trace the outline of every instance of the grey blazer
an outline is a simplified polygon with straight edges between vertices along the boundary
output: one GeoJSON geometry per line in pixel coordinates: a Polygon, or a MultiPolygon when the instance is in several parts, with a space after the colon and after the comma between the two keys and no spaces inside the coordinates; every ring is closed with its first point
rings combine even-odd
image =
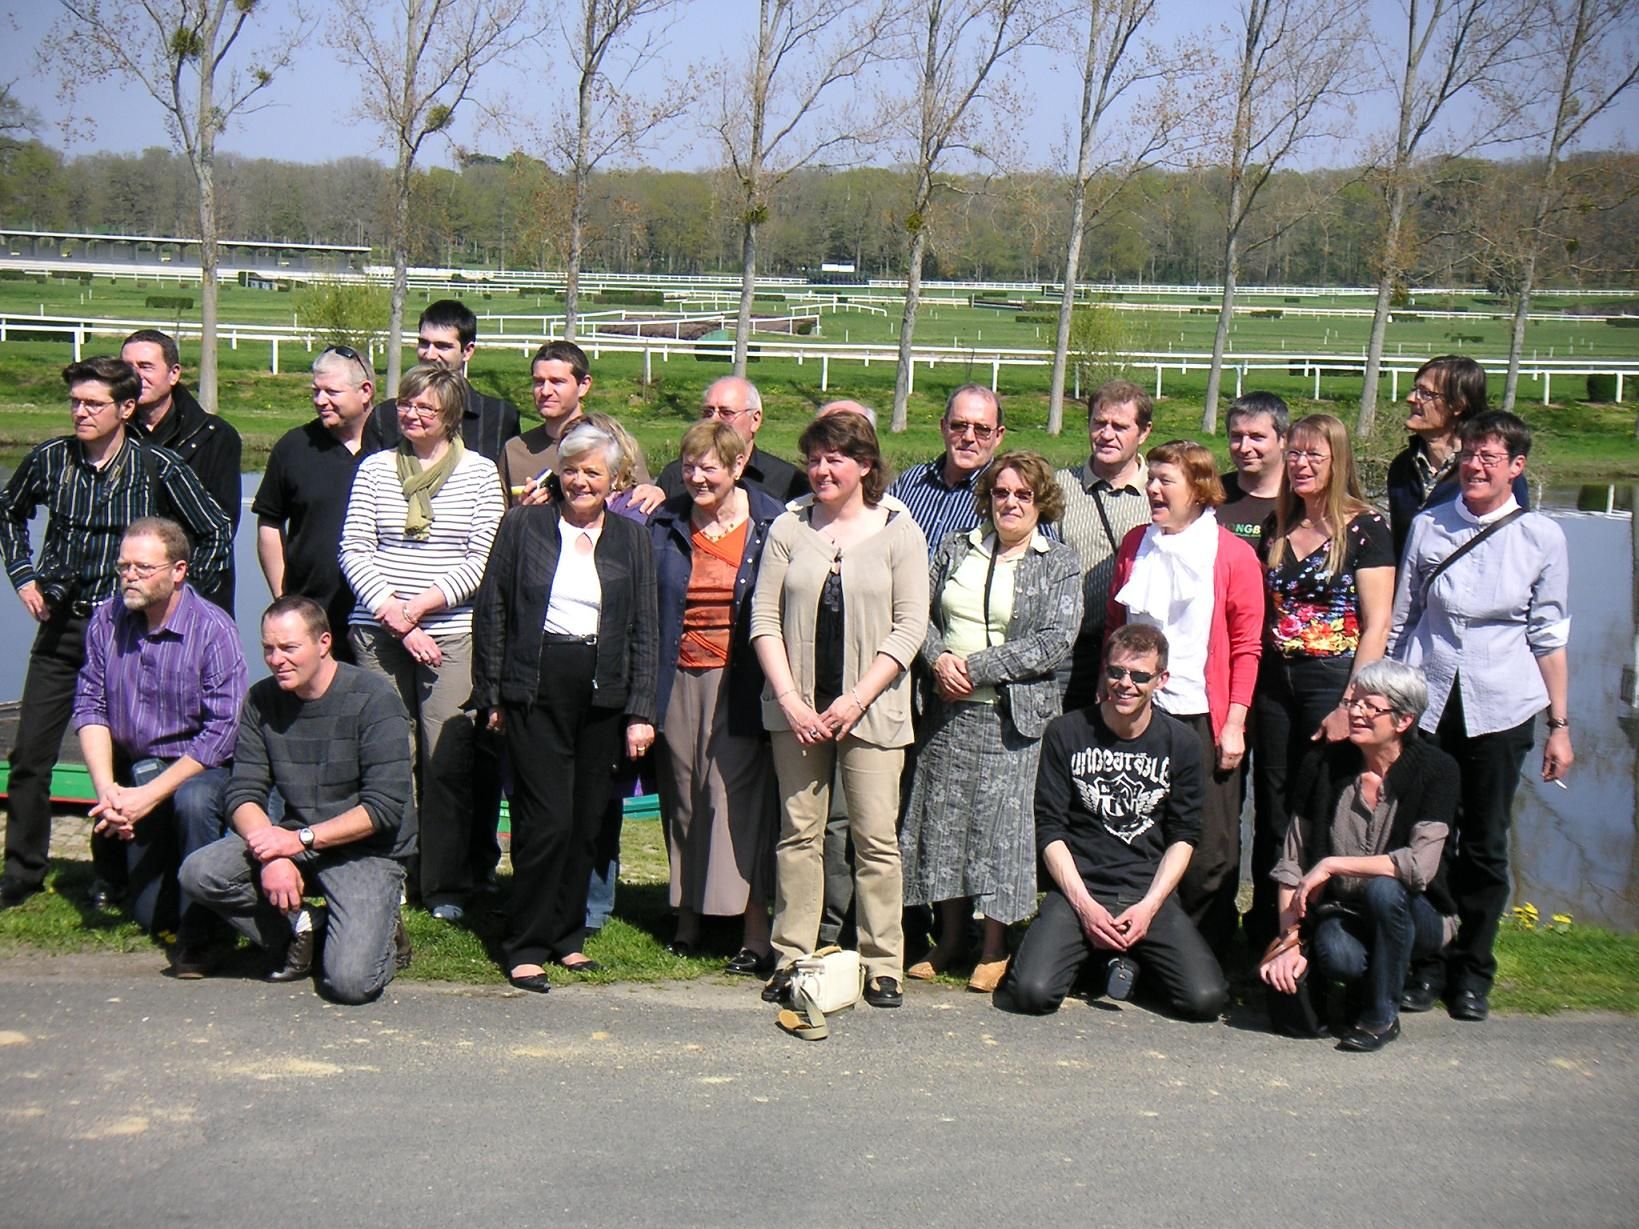
{"type": "MultiPolygon", "coordinates": [[[[1039,739],[1049,722],[1061,713],[1066,680],[1059,667],[1066,665],[1083,618],[1082,572],[1078,551],[1063,542],[1051,541],[1038,533],[1036,543],[1020,560],[1016,570],[1012,612],[1005,641],[967,656],[969,676],[976,686],[995,686],[1000,697],[999,708],[1021,736],[1039,739]]],[[[946,649],[941,598],[944,585],[975,547],[969,535],[989,532],[988,523],[976,530],[948,533],[935,552],[930,567],[930,618],[920,657],[928,670],[946,649]]],[[[929,679],[929,702],[937,701],[929,679]]]]}

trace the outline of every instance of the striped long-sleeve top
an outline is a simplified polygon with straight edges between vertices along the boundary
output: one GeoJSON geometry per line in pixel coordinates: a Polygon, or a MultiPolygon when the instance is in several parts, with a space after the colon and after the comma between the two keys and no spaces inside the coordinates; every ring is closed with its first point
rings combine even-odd
{"type": "Polygon", "coordinates": [[[143,516],[167,516],[179,522],[194,543],[189,580],[207,592],[224,573],[231,559],[231,522],[193,473],[175,454],[127,436],[117,453],[100,469],[90,464],[79,441],[70,436],[44,441],[28,454],[0,495],[0,547],[9,577],[17,589],[42,579],[76,581],[76,599],[92,605],[105,600],[117,590],[116,560],[126,527],[143,516]],[[49,518],[38,560],[33,556],[28,527],[37,507],[47,506],[49,518]]]}
{"type": "Polygon", "coordinates": [[[495,463],[468,450],[431,501],[433,520],[426,540],[411,540],[404,532],[407,505],[396,471],[396,452],[388,451],[372,455],[358,465],[341,534],[340,563],[358,602],[349,622],[355,625],[379,625],[374,614],[394,599],[408,600],[430,587],[438,587],[446,602],[445,608],[424,616],[420,626],[433,637],[471,634],[471,601],[482,578],[505,505],[495,463]]]}

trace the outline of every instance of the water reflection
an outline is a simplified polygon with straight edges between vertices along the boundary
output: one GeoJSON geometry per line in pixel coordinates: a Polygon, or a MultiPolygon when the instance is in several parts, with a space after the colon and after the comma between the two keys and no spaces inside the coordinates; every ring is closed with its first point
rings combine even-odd
{"type": "MultiPolygon", "coordinates": [[[[1541,504],[1564,528],[1572,559],[1573,632],[1570,647],[1573,735],[1577,759],[1566,790],[1544,785],[1534,774],[1540,769],[1542,728],[1516,803],[1513,843],[1514,902],[1530,901],[1545,915],[1568,911],[1577,921],[1628,931],[1639,930],[1639,845],[1634,828],[1639,806],[1639,724],[1639,642],[1635,621],[1635,542],[1632,517],[1636,487],[1602,485],[1544,491],[1541,504]]],[[[246,509],[235,544],[241,636],[252,679],[264,676],[256,615],[270,600],[255,555],[255,525],[247,507],[261,475],[246,474],[246,509]]],[[[0,595],[0,643],[18,646],[0,656],[0,698],[16,698],[21,692],[32,625],[17,600],[0,595]]]]}

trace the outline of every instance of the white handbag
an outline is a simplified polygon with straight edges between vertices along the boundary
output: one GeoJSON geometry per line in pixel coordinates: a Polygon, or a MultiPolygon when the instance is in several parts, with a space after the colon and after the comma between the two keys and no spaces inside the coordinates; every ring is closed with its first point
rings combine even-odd
{"type": "Polygon", "coordinates": [[[825,1017],[853,1006],[861,997],[864,984],[864,970],[857,951],[847,951],[831,945],[795,962],[790,987],[791,1009],[781,1011],[776,1021],[782,1029],[804,1040],[822,1040],[830,1034],[825,1017]]]}

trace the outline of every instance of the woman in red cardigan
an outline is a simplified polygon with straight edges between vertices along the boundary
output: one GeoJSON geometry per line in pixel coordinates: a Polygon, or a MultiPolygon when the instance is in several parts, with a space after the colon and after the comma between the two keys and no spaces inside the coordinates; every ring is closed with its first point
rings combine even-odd
{"type": "Polygon", "coordinates": [[[1157,705],[1196,731],[1207,773],[1200,838],[1178,891],[1181,903],[1221,960],[1235,932],[1246,717],[1253,695],[1262,643],[1264,589],[1261,565],[1251,547],[1218,524],[1213,509],[1225,500],[1211,451],[1191,441],[1171,441],[1146,454],[1151,525],[1134,528],[1122,541],[1111,586],[1106,625],[1110,631],[1130,620],[1157,626],[1169,641],[1169,682],[1156,695],[1157,705]]]}

